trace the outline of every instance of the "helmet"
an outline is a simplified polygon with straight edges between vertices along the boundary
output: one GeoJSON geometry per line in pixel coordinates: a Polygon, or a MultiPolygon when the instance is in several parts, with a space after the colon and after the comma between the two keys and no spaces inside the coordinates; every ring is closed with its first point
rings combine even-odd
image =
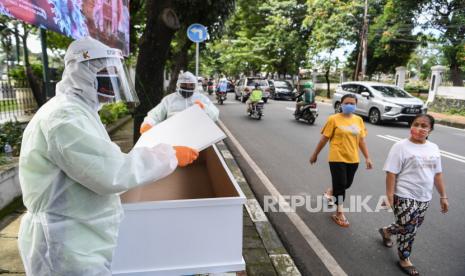
{"type": "Polygon", "coordinates": [[[309,81],[307,82],[305,82],[303,86],[304,89],[313,89],[314,85],[313,86],[313,82],[309,81]]]}
{"type": "Polygon", "coordinates": [[[197,87],[197,79],[191,72],[187,71],[186,71],[179,76],[177,83],[177,93],[184,98],[188,98],[192,96],[197,87]]]}

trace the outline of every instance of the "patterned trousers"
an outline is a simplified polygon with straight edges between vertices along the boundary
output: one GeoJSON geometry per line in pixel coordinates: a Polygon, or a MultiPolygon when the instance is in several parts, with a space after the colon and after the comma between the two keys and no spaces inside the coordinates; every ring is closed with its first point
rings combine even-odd
{"type": "Polygon", "coordinates": [[[411,254],[413,242],[419,227],[423,223],[426,211],[429,205],[429,202],[422,202],[411,199],[399,197],[394,194],[394,214],[396,218],[396,222],[387,227],[387,232],[393,235],[397,235],[398,253],[400,259],[404,260],[408,259],[411,254]]]}

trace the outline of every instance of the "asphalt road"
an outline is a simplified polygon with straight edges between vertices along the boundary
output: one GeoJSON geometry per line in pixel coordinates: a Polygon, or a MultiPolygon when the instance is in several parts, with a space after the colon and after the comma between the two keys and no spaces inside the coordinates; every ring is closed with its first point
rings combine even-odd
{"type": "MultiPolygon", "coordinates": [[[[320,137],[320,131],[328,116],[334,112],[329,104],[319,104],[320,115],[313,126],[293,120],[294,102],[269,101],[264,110],[265,116],[259,121],[248,118],[245,112],[246,105],[232,99],[234,94],[228,94],[228,99],[225,104],[219,107],[221,120],[264,173],[281,195],[300,196],[310,197],[312,206],[316,207],[318,198],[331,183],[327,157],[327,146],[320,154],[317,164],[310,166],[308,160],[320,137]]],[[[451,209],[447,215],[440,213],[439,196],[435,191],[424,223],[417,234],[411,259],[422,275],[465,275],[465,203],[465,131],[438,125],[430,137],[444,152],[442,159],[444,174],[451,209]]],[[[311,212],[304,206],[297,208],[297,214],[313,232],[347,275],[403,275],[397,266],[397,256],[395,246],[391,249],[385,248],[382,244],[377,228],[387,225],[393,221],[393,214],[383,210],[376,212],[349,212],[347,216],[351,224],[349,228],[340,228],[330,218],[330,212],[311,212]]],[[[366,170],[362,162],[356,175],[353,185],[347,196],[373,196],[367,203],[373,210],[377,206],[379,198],[385,192],[385,175],[382,169],[387,153],[396,140],[409,136],[409,129],[405,123],[394,123],[375,126],[366,122],[368,132],[367,143],[374,166],[374,170],[366,170]]],[[[304,275],[330,275],[328,270],[285,214],[277,212],[269,212],[268,215],[295,261],[304,275]]],[[[263,205],[263,199],[268,193],[259,178],[229,141],[233,152],[258,198],[263,205]]],[[[357,200],[346,200],[347,206],[357,200]]]]}

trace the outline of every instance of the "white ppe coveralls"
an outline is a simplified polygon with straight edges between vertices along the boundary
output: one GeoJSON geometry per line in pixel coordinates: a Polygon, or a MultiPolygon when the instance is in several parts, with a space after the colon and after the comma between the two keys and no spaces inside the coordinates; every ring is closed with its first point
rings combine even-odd
{"type": "Polygon", "coordinates": [[[194,83],[197,87],[197,78],[193,74],[189,72],[185,72],[179,77],[177,84],[177,91],[169,95],[165,96],[162,100],[158,105],[148,112],[147,116],[144,119],[144,123],[148,123],[152,126],[156,125],[177,113],[182,111],[193,105],[196,101],[200,101],[204,105],[204,109],[207,114],[213,121],[217,121],[219,117],[219,111],[214,104],[210,101],[208,97],[202,94],[197,92],[197,89],[194,89],[193,95],[185,99],[179,92],[181,83],[194,83]]]}
{"type": "MultiPolygon", "coordinates": [[[[99,104],[96,92],[96,68],[73,60],[74,55],[87,51],[112,49],[95,40],[90,38],[83,38],[72,43],[68,49],[65,59],[65,69],[62,80],[57,85],[56,96],[43,105],[27,126],[24,132],[19,164],[19,177],[24,201],[27,211],[21,221],[18,244],[27,275],[39,276],[44,275],[87,275],[111,275],[110,269],[113,251],[116,245],[119,225],[123,215],[120,199],[118,194],[136,186],[150,183],[170,174],[177,167],[177,161],[173,147],[164,144],[151,148],[135,148],[128,154],[122,153],[119,147],[112,142],[100,120],[97,111],[99,104]]],[[[88,61],[91,65],[93,60],[88,61]]]]}

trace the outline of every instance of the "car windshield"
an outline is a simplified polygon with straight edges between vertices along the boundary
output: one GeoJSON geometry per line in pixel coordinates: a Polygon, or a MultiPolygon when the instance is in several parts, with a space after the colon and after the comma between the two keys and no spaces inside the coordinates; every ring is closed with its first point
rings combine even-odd
{"type": "Polygon", "coordinates": [[[292,87],[288,82],[282,81],[275,81],[274,84],[275,87],[280,88],[286,88],[291,89],[292,87]]]}
{"type": "Polygon", "coordinates": [[[250,79],[249,79],[247,83],[247,86],[255,86],[255,85],[257,82],[259,86],[268,86],[268,84],[266,80],[250,79]]]}
{"type": "Polygon", "coordinates": [[[384,96],[390,97],[405,98],[412,98],[412,96],[406,92],[398,88],[390,86],[372,86],[375,90],[380,91],[383,95],[384,96]]]}

